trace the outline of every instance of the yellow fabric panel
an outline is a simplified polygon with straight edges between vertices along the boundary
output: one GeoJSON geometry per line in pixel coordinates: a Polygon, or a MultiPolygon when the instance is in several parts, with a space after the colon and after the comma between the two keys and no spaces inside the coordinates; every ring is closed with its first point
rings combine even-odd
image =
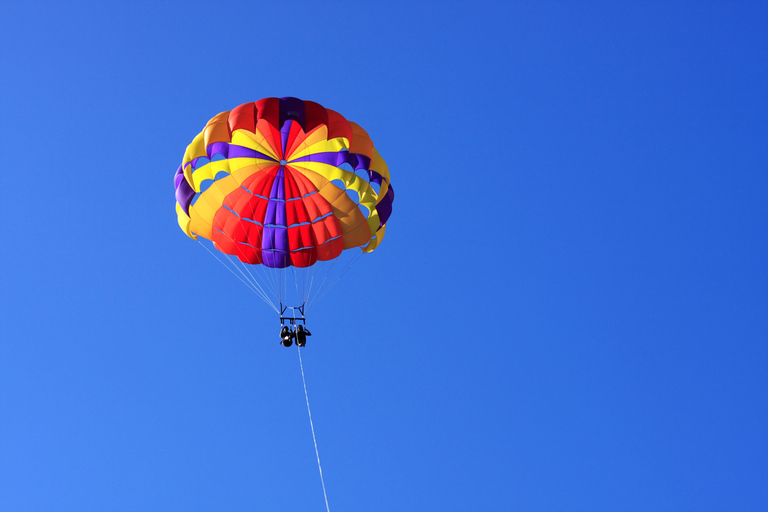
{"type": "Polygon", "coordinates": [[[273,154],[275,159],[280,159],[280,155],[282,152],[282,148],[280,131],[274,128],[267,120],[262,118],[256,122],[255,135],[263,146],[270,148],[269,153],[271,157],[273,154]]]}
{"type": "Polygon", "coordinates": [[[204,144],[206,148],[211,144],[215,142],[230,142],[230,137],[228,125],[228,117],[231,112],[227,111],[217,115],[209,121],[203,131],[204,135],[204,144]]]}
{"type": "Polygon", "coordinates": [[[353,172],[347,171],[331,165],[320,162],[296,162],[289,165],[297,169],[315,184],[318,189],[322,186],[323,182],[316,182],[312,175],[321,177],[326,181],[338,179],[344,182],[346,187],[357,192],[360,198],[360,203],[370,210],[374,210],[377,203],[378,196],[368,182],[358,176],[353,172]]]}
{"type": "Polygon", "coordinates": [[[353,132],[353,136],[349,150],[352,153],[365,155],[369,158],[373,159],[373,143],[365,130],[355,123],[350,121],[349,124],[353,132]]]}
{"type": "Polygon", "coordinates": [[[276,167],[279,165],[274,162],[262,160],[246,159],[242,160],[251,160],[251,164],[239,168],[231,173],[230,177],[240,186],[246,178],[256,173],[272,167],[276,167]]]}
{"type": "Polygon", "coordinates": [[[367,221],[369,228],[370,233],[375,233],[379,227],[380,223],[380,218],[377,210],[373,209],[367,218],[367,221]]]}
{"type": "Polygon", "coordinates": [[[390,180],[390,174],[386,163],[378,152],[374,147],[373,150],[373,157],[371,162],[370,169],[378,173],[383,176],[388,183],[390,180]]]}
{"type": "MultiPolygon", "coordinates": [[[[306,151],[313,146],[327,142],[327,127],[324,125],[319,125],[305,136],[304,140],[295,148],[287,148],[291,152],[286,158],[290,157],[292,159],[298,158],[307,154],[316,152],[318,151],[306,151]]],[[[317,147],[325,148],[325,144],[317,147]]],[[[320,151],[326,151],[324,149],[320,151]]]]}
{"type": "MultiPolygon", "coordinates": [[[[302,143],[294,152],[290,154],[289,160],[294,160],[308,155],[332,151],[337,151],[335,150],[329,149],[330,141],[324,140],[317,141],[309,145],[302,143]]],[[[346,140],[345,138],[340,140],[346,140]]]]}
{"type": "Polygon", "coordinates": [[[337,152],[349,148],[349,141],[343,137],[338,137],[333,139],[327,140],[327,126],[321,125],[314,130],[307,137],[289,156],[289,160],[294,160],[312,154],[326,152],[337,152]]]}
{"type": "Polygon", "coordinates": [[[190,238],[197,239],[197,236],[192,233],[189,228],[190,224],[190,219],[189,217],[178,203],[176,203],[176,210],[178,222],[181,228],[190,238]]]}
{"type": "Polygon", "coordinates": [[[224,160],[220,160],[211,162],[195,170],[192,174],[192,186],[195,191],[199,193],[201,184],[205,179],[214,179],[218,172],[223,171],[231,174],[240,169],[248,167],[255,166],[254,172],[275,165],[274,161],[243,157],[224,160]]]}
{"type": "Polygon", "coordinates": [[[208,239],[212,239],[212,224],[216,212],[221,206],[226,196],[241,185],[231,175],[214,182],[208,189],[199,196],[197,200],[190,208],[190,218],[191,220],[189,229],[193,232],[208,239]]]}
{"type": "Polygon", "coordinates": [[[197,168],[192,174],[192,179],[191,186],[196,192],[200,192],[200,186],[203,181],[207,179],[214,179],[217,173],[223,171],[230,173],[230,160],[219,160],[210,162],[201,167],[197,168]]]}
{"type": "Polygon", "coordinates": [[[271,147],[269,143],[261,133],[256,133],[241,129],[233,131],[232,138],[232,143],[238,145],[252,149],[269,156],[278,161],[278,156],[271,147]]]}
{"type": "Polygon", "coordinates": [[[185,164],[189,162],[195,158],[202,156],[206,156],[205,146],[204,141],[204,132],[201,132],[196,135],[187,147],[183,159],[183,163],[185,164]]]}
{"type": "Polygon", "coordinates": [[[349,149],[349,142],[347,138],[342,137],[338,137],[333,139],[329,139],[327,142],[326,151],[332,152],[336,152],[340,151],[344,149],[349,149]]]}
{"type": "Polygon", "coordinates": [[[370,241],[367,246],[363,248],[363,251],[367,253],[371,252],[377,248],[383,238],[385,233],[386,225],[385,225],[377,232],[376,232],[374,236],[370,241]]]}

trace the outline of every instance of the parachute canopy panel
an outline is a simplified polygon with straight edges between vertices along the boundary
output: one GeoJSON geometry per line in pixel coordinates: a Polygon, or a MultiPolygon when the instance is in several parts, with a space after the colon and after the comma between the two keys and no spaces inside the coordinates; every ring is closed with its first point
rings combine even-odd
{"type": "Polygon", "coordinates": [[[244,104],[213,117],[188,146],[174,178],[178,221],[182,230],[193,239],[199,236],[212,241],[217,249],[250,264],[261,264],[269,268],[306,267],[338,257],[343,250],[356,248],[369,253],[381,243],[392,208],[394,193],[387,167],[365,131],[339,114],[316,103],[292,98],[266,98],[256,102],[244,104]]]}

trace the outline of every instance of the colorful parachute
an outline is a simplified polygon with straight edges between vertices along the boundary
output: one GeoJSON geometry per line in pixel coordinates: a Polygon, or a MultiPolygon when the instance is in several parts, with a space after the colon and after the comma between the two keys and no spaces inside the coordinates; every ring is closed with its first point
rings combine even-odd
{"type": "MultiPolygon", "coordinates": [[[[344,250],[356,248],[365,253],[373,251],[381,243],[394,198],[388,169],[368,135],[361,127],[319,104],[294,98],[266,98],[253,103],[247,103],[213,117],[188,146],[175,176],[176,210],[180,227],[191,239],[201,237],[212,241],[215,249],[244,263],[275,269],[304,269],[339,258],[344,250]]],[[[282,290],[287,286],[282,275],[272,276],[267,271],[264,284],[254,283],[265,296],[268,287],[275,288],[277,300],[282,301],[282,290]]],[[[237,270],[251,282],[252,270],[237,270]]],[[[304,272],[302,284],[306,289],[308,276],[304,272]]],[[[305,290],[298,300],[308,299],[305,290]]]]}

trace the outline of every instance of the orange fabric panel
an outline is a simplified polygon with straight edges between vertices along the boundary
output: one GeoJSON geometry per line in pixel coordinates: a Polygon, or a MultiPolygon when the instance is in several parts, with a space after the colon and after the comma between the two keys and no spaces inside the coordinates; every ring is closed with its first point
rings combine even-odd
{"type": "Polygon", "coordinates": [[[256,110],[255,103],[251,102],[239,106],[231,111],[228,117],[228,122],[230,133],[238,129],[243,129],[251,132],[255,132],[256,118],[256,110]]]}
{"type": "Polygon", "coordinates": [[[232,139],[227,120],[230,111],[226,112],[223,112],[211,119],[204,129],[204,145],[206,148],[211,144],[217,142],[228,142],[232,139]]]}
{"type": "Polygon", "coordinates": [[[357,204],[345,193],[346,192],[329,182],[319,190],[319,194],[329,202],[333,209],[333,214],[339,221],[344,241],[343,245],[344,249],[361,246],[367,244],[371,236],[369,227],[366,219],[360,211],[357,204]]]}
{"type": "Polygon", "coordinates": [[[369,158],[373,159],[373,144],[366,131],[361,128],[360,126],[353,122],[348,122],[353,132],[353,137],[350,142],[350,147],[349,149],[350,153],[361,154],[369,158]]]}

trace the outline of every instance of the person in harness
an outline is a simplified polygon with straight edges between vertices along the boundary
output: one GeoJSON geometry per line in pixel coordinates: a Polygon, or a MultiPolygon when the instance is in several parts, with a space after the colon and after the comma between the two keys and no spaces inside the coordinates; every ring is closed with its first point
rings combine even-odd
{"type": "Polygon", "coordinates": [[[307,328],[302,325],[297,325],[295,329],[293,330],[285,324],[280,330],[280,344],[285,347],[289,347],[293,344],[293,340],[296,340],[296,346],[301,347],[307,347],[307,336],[312,336],[312,333],[307,328]]]}
{"type": "Polygon", "coordinates": [[[306,337],[311,335],[310,331],[303,326],[304,325],[299,324],[296,328],[295,334],[296,338],[296,342],[298,347],[305,347],[307,341],[306,337]]]}
{"type": "Polygon", "coordinates": [[[295,333],[291,331],[289,327],[284,325],[282,327],[280,332],[281,344],[286,347],[290,347],[293,343],[293,338],[295,337],[295,333]]]}
{"type": "Polygon", "coordinates": [[[298,347],[306,347],[307,336],[311,336],[311,332],[302,325],[299,325],[293,330],[288,326],[283,325],[280,332],[281,344],[286,347],[292,346],[294,338],[298,347]]]}

